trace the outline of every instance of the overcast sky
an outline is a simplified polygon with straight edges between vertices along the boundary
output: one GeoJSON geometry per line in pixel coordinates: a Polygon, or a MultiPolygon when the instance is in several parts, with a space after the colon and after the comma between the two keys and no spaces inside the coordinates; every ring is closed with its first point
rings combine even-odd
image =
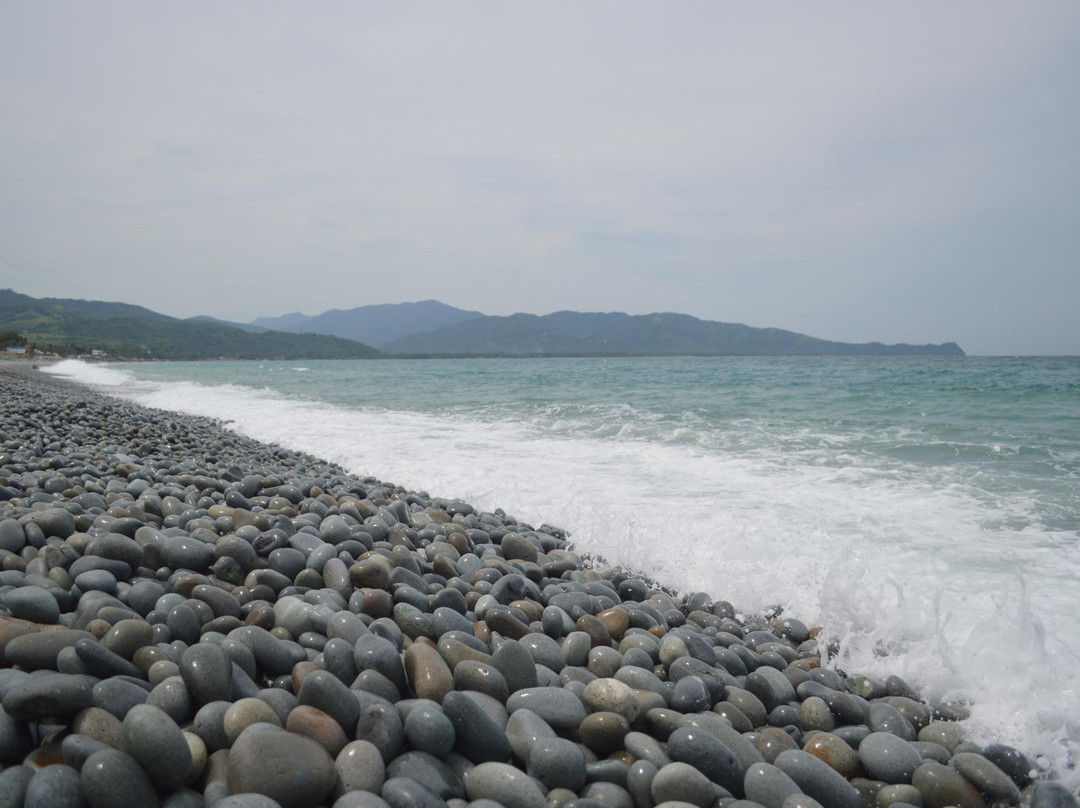
{"type": "Polygon", "coordinates": [[[958,343],[972,354],[1080,353],[1080,8],[1075,0],[871,3],[613,2],[142,2],[0,2],[0,284],[30,295],[122,300],[178,316],[206,314],[232,320],[431,298],[491,314],[561,310],[689,313],[707,319],[780,327],[830,339],[958,343]]]}

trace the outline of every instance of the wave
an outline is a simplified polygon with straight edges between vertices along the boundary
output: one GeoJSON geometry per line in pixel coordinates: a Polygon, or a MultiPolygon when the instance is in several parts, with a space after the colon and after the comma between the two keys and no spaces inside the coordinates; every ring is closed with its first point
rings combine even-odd
{"type": "Polygon", "coordinates": [[[1080,742],[1078,657],[1069,642],[1080,636],[1080,552],[1074,531],[1048,529],[1040,523],[1036,500],[1020,491],[1005,495],[981,488],[953,468],[868,452],[859,432],[741,419],[719,436],[698,413],[663,418],[625,406],[592,411],[534,407],[529,418],[515,419],[495,405],[458,406],[448,414],[332,404],[319,400],[317,383],[286,395],[265,387],[140,379],[128,370],[63,362],[50,369],[141,404],[220,419],[243,435],[319,455],[357,474],[378,476],[409,488],[462,497],[485,509],[504,508],[531,522],[544,521],[567,528],[578,548],[687,590],[705,590],[747,612],[778,606],[810,623],[821,623],[840,644],[838,664],[850,671],[900,675],[932,696],[974,698],[970,730],[976,739],[1009,743],[1042,754],[1046,766],[1067,767],[1070,743],[1080,742]]]}

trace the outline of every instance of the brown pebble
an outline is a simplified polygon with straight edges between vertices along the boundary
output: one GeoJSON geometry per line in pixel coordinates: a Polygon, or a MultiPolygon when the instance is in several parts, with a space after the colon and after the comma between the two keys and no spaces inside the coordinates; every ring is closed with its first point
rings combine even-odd
{"type": "Polygon", "coordinates": [[[291,679],[294,693],[299,693],[301,687],[304,681],[309,674],[317,670],[322,670],[320,666],[310,661],[301,661],[294,665],[291,672],[291,679]]]}
{"type": "Polygon", "coordinates": [[[291,732],[311,738],[321,745],[334,759],[349,741],[339,723],[328,714],[310,705],[300,705],[291,710],[287,719],[285,729],[291,732]]]}
{"type": "Polygon", "coordinates": [[[610,634],[603,622],[599,620],[596,616],[588,614],[583,614],[576,622],[576,628],[588,634],[593,648],[600,646],[611,646],[612,642],[610,634]]]}
{"type": "Polygon", "coordinates": [[[589,714],[579,725],[579,733],[583,744],[600,755],[608,755],[623,748],[623,740],[630,730],[630,725],[623,716],[613,712],[602,711],[589,714]]]}
{"type": "Polygon", "coordinates": [[[779,728],[771,727],[762,731],[754,741],[754,745],[762,755],[767,763],[772,764],[782,751],[799,749],[797,743],[785,732],[779,728]]]}
{"type": "Polygon", "coordinates": [[[519,640],[531,633],[530,627],[517,619],[506,609],[494,607],[485,612],[485,621],[491,630],[511,639],[519,640]]]}
{"type": "Polygon", "coordinates": [[[269,631],[274,628],[275,620],[275,613],[272,607],[268,605],[261,605],[252,609],[243,622],[247,625],[252,625],[260,627],[269,631]]]}
{"type": "Polygon", "coordinates": [[[821,664],[820,657],[807,657],[809,658],[797,659],[789,663],[789,667],[801,670],[807,671],[820,668],[821,664]]]}
{"type": "Polygon", "coordinates": [[[108,633],[111,628],[111,624],[104,620],[96,618],[87,623],[85,630],[99,640],[108,633]]]}
{"type": "Polygon", "coordinates": [[[382,589],[364,589],[361,606],[361,613],[366,614],[376,619],[387,617],[392,617],[394,604],[392,594],[382,589]]]}
{"type": "Polygon", "coordinates": [[[491,631],[485,620],[479,620],[473,624],[473,633],[475,637],[485,644],[490,644],[491,631]]]}
{"type": "Polygon", "coordinates": [[[839,737],[827,732],[820,732],[815,734],[805,746],[804,750],[824,762],[847,779],[851,779],[861,775],[862,771],[858,756],[854,749],[839,737]]]}
{"type": "Polygon", "coordinates": [[[408,681],[418,698],[426,698],[441,704],[446,694],[454,689],[454,683],[451,671],[436,649],[425,643],[415,642],[405,650],[404,663],[408,681]]]}
{"type": "Polygon", "coordinates": [[[659,638],[661,638],[666,634],[666,630],[662,627],[658,625],[654,626],[651,626],[648,630],[649,633],[659,638]]]}
{"type": "Polygon", "coordinates": [[[629,627],[629,614],[624,608],[615,607],[603,611],[596,615],[597,619],[601,621],[608,631],[611,637],[615,640],[620,640],[623,636],[629,627]]]}

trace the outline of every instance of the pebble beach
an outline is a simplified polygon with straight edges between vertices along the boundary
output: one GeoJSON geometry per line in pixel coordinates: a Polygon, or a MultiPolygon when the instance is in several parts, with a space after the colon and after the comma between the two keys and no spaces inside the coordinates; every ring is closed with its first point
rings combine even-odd
{"type": "Polygon", "coordinates": [[[608,569],[572,543],[573,526],[531,525],[512,516],[349,473],[316,457],[247,439],[207,419],[139,407],[18,365],[0,369],[0,806],[220,806],[224,808],[409,808],[431,806],[503,808],[713,808],[1078,806],[1076,798],[1041,762],[1006,744],[977,745],[964,736],[965,705],[930,702],[898,676],[876,678],[832,667],[821,629],[787,613],[744,614],[720,592],[678,592],[640,570],[608,569]]]}

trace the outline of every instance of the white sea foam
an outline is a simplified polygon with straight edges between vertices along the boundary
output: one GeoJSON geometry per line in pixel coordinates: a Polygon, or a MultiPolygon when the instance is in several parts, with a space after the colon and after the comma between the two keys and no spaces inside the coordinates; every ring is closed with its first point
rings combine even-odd
{"type": "Polygon", "coordinates": [[[1080,745],[1080,661],[1073,646],[1080,635],[1080,551],[1069,537],[985,529],[990,520],[1005,523],[1024,500],[998,501],[931,468],[917,475],[860,463],[857,454],[837,464],[844,440],[823,437],[820,451],[787,452],[747,442],[746,451],[710,452],[698,440],[680,441],[679,426],[665,442],[637,438],[648,425],[623,424],[627,435],[600,423],[592,434],[565,421],[521,422],[338,407],[240,386],[138,382],[124,370],[66,362],[49,369],[146,405],[223,419],[230,427],[253,438],[315,453],[348,469],[442,496],[460,496],[485,509],[501,507],[530,522],[546,521],[570,530],[577,547],[686,590],[705,590],[747,612],[778,604],[808,623],[822,623],[841,644],[840,667],[881,676],[896,673],[934,697],[973,699],[969,729],[976,740],[1005,742],[1039,755],[1075,789],[1080,778],[1074,766],[1080,745]]]}

